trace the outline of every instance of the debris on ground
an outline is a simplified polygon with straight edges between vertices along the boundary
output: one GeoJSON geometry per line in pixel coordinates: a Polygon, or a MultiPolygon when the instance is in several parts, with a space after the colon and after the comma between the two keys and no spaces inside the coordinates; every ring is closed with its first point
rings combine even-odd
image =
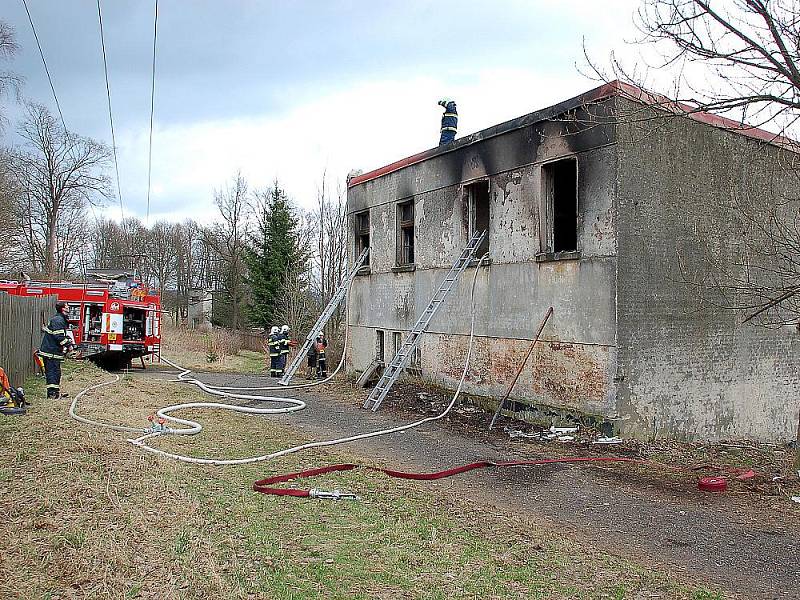
{"type": "Polygon", "coordinates": [[[603,436],[594,441],[593,440],[593,444],[621,444],[625,441],[623,439],[615,436],[609,437],[603,436]]]}
{"type": "MultiPolygon", "coordinates": [[[[488,436],[498,441],[509,440],[518,449],[529,448],[538,454],[622,456],[650,461],[670,467],[653,476],[653,485],[670,487],[685,485],[687,471],[702,471],[701,475],[727,477],[731,488],[738,494],[750,494],[763,497],[800,497],[800,474],[794,466],[794,441],[784,444],[772,444],[753,441],[731,440],[716,442],[694,442],[661,438],[648,440],[624,439],[598,430],[589,422],[561,422],[551,426],[514,419],[500,414],[495,432],[487,434],[486,429],[492,415],[492,409],[480,406],[482,399],[463,396],[444,420],[449,426],[467,431],[477,436],[488,436]]],[[[399,413],[429,416],[440,414],[452,400],[452,391],[413,379],[407,378],[397,382],[387,396],[383,409],[399,413]]],[[[344,397],[353,398],[353,388],[345,384],[344,397]]]]}

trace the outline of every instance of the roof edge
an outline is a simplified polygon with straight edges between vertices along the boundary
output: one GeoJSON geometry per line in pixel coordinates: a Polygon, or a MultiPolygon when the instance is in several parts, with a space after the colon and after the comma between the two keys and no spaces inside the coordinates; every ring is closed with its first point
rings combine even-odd
{"type": "Polygon", "coordinates": [[[800,143],[789,138],[755,127],[744,124],[723,116],[699,110],[695,107],[618,80],[614,80],[569,99],[556,104],[487,128],[458,139],[445,146],[438,146],[421,152],[351,178],[347,183],[348,189],[436,156],[441,155],[490,138],[552,118],[566,111],[613,97],[621,97],[678,115],[682,115],[695,121],[774,145],[793,152],[800,153],[800,143]]]}

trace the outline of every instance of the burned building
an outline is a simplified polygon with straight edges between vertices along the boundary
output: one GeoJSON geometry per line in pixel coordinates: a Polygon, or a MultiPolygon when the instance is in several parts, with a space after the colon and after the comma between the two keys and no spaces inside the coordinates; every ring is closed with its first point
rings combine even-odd
{"type": "Polygon", "coordinates": [[[348,304],[350,325],[348,369],[362,372],[376,359],[389,361],[475,230],[488,230],[483,249],[489,260],[467,270],[431,323],[411,364],[424,379],[453,388],[460,377],[469,340],[471,280],[477,267],[475,350],[464,391],[478,396],[499,398],[504,393],[549,306],[555,309],[512,395],[518,413],[587,416],[612,424],[622,435],[715,439],[738,436],[773,441],[794,437],[798,421],[800,334],[795,327],[767,329],[752,322],[743,325],[736,311],[716,309],[692,282],[711,274],[705,256],[711,244],[720,256],[732,255],[736,241],[725,228],[730,197],[765,198],[761,190],[792,187],[773,166],[795,151],[771,134],[704,113],[667,117],[668,111],[653,106],[653,96],[615,81],[559,104],[498,125],[350,179],[347,202],[351,258],[369,246],[369,263],[354,281],[348,304]]]}

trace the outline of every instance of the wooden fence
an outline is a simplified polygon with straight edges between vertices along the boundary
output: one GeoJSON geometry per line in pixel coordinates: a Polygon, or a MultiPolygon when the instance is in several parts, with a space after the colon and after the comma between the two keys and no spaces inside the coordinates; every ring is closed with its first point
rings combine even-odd
{"type": "Polygon", "coordinates": [[[255,332],[226,330],[234,334],[239,336],[241,340],[242,348],[245,349],[257,352],[268,352],[268,336],[255,332]]]}
{"type": "Polygon", "coordinates": [[[12,385],[16,387],[22,385],[26,377],[34,373],[33,351],[39,347],[42,335],[41,328],[55,312],[54,305],[57,300],[56,296],[34,297],[11,296],[5,293],[0,293],[0,367],[4,368],[10,379],[12,385]]]}

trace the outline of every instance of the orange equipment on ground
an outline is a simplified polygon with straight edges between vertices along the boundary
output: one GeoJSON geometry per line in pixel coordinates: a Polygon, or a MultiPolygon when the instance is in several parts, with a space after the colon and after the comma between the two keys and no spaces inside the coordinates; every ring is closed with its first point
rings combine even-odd
{"type": "Polygon", "coordinates": [[[3,368],[0,366],[0,414],[5,415],[17,415],[26,414],[25,406],[28,404],[25,399],[23,388],[15,388],[10,385],[9,379],[3,368]]]}

